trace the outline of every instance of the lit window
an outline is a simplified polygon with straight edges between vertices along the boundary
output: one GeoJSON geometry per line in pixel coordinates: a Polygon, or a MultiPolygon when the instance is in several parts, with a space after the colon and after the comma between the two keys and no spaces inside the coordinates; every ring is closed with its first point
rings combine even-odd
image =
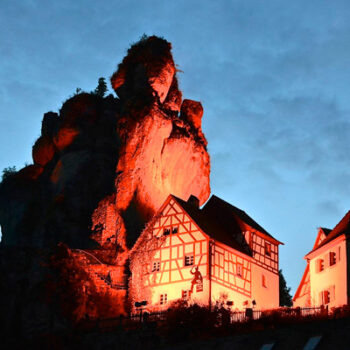
{"type": "Polygon", "coordinates": [[[159,271],[160,271],[160,263],[158,260],[157,262],[153,262],[152,268],[152,272],[159,271]]]}
{"type": "Polygon", "coordinates": [[[318,259],[316,262],[316,272],[320,272],[324,270],[324,260],[322,259],[318,259]]]}
{"type": "Polygon", "coordinates": [[[334,252],[330,252],[329,255],[329,265],[331,266],[336,264],[336,253],[334,252]]]}
{"type": "Polygon", "coordinates": [[[185,258],[185,266],[189,266],[193,265],[194,259],[193,255],[186,255],[185,258]]]}
{"type": "Polygon", "coordinates": [[[182,299],[187,300],[189,299],[190,295],[190,291],[188,290],[182,290],[182,299]]]}
{"type": "Polygon", "coordinates": [[[163,235],[170,235],[170,228],[164,228],[163,235]]]}
{"type": "Polygon", "coordinates": [[[236,269],[236,273],[238,276],[242,276],[242,272],[243,268],[242,269],[242,264],[237,264],[236,269]]]}
{"type": "Polygon", "coordinates": [[[167,294],[161,294],[160,297],[160,305],[163,305],[167,303],[167,294]]]}
{"type": "Polygon", "coordinates": [[[271,256],[271,244],[266,242],[265,243],[265,255],[270,256],[271,256]]]}
{"type": "Polygon", "coordinates": [[[265,275],[262,275],[262,286],[266,288],[267,288],[266,277],[265,275]]]}
{"type": "Polygon", "coordinates": [[[172,229],[172,234],[177,234],[178,232],[178,226],[174,227],[172,229]]]}

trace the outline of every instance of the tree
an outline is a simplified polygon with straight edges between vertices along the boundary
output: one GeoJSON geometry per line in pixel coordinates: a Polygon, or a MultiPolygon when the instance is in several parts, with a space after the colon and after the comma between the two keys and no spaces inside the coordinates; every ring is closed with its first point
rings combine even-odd
{"type": "Polygon", "coordinates": [[[2,174],[2,181],[3,181],[13,174],[16,173],[16,166],[11,166],[13,167],[7,167],[3,169],[2,174]]]}
{"type": "Polygon", "coordinates": [[[279,290],[280,302],[280,306],[287,306],[289,307],[293,305],[292,301],[292,297],[290,293],[291,288],[286,286],[288,285],[287,284],[282,272],[282,269],[280,269],[279,272],[279,290]]]}
{"type": "Polygon", "coordinates": [[[98,85],[94,91],[92,92],[95,94],[101,97],[105,97],[104,96],[107,91],[108,90],[107,85],[105,81],[105,78],[101,77],[100,77],[98,81],[98,85]]]}

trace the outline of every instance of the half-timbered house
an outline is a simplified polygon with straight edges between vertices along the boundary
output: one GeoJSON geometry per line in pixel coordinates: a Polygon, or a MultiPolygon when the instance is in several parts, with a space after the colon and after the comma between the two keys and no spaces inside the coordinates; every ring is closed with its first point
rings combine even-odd
{"type": "Polygon", "coordinates": [[[273,237],[243,211],[213,195],[204,207],[200,208],[198,199],[192,195],[187,202],[170,194],[169,196],[143,232],[132,249],[130,261],[131,275],[129,291],[131,303],[147,301],[149,310],[161,310],[169,307],[173,301],[186,300],[204,305],[211,305],[221,301],[237,310],[256,305],[260,309],[267,309],[279,307],[278,245],[282,243],[273,237]]]}

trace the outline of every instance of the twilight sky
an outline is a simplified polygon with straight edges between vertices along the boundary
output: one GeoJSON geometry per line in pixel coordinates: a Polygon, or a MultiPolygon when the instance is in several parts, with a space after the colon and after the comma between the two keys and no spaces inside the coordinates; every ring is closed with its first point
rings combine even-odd
{"type": "Polygon", "coordinates": [[[184,97],[201,101],[204,107],[203,128],[208,140],[211,159],[211,187],[213,193],[244,210],[269,232],[286,245],[280,248],[280,265],[294,294],[306,264],[303,257],[312,247],[319,226],[333,228],[349,209],[350,187],[350,101],[349,97],[350,75],[350,4],[348,0],[290,1],[272,0],[238,1],[188,0],[162,1],[144,0],[130,1],[62,0],[58,1],[0,0],[0,169],[15,165],[18,169],[31,162],[31,147],[40,133],[42,115],[49,110],[58,111],[63,101],[79,87],[87,91],[94,90],[101,75],[108,79],[125,54],[128,47],[143,34],[162,36],[172,43],[175,61],[183,72],[178,74],[180,86],[184,97]]]}

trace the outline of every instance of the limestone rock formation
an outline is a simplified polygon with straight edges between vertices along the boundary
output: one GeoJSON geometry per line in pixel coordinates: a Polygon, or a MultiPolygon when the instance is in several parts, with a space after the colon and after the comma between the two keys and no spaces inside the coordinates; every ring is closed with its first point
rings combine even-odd
{"type": "Polygon", "coordinates": [[[209,156],[206,149],[207,143],[201,129],[202,107],[199,102],[184,100],[178,86],[175,66],[171,53],[171,45],[166,40],[153,36],[144,37],[130,48],[127,55],[111,78],[111,83],[119,98],[111,96],[102,97],[92,93],[79,93],[67,100],[58,113],[49,112],[44,115],[40,137],[33,146],[33,163],[8,178],[0,184],[0,223],[2,230],[2,249],[8,247],[50,249],[62,241],[70,249],[95,249],[95,255],[102,264],[113,264],[117,266],[124,266],[129,250],[148,221],[170,193],[186,200],[192,194],[199,198],[202,205],[210,195],[209,181],[210,169],[209,156]]]}

